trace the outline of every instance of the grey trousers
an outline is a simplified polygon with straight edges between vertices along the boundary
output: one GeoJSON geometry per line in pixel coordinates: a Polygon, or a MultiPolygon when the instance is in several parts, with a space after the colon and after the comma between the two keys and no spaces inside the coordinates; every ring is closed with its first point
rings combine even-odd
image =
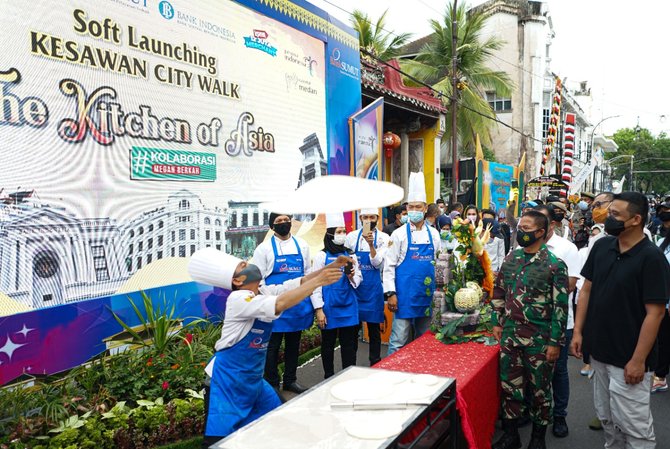
{"type": "Polygon", "coordinates": [[[624,370],[615,366],[602,363],[591,357],[591,364],[594,371],[594,403],[597,415],[602,423],[605,436],[605,448],[620,449],[656,449],[656,441],[650,407],[650,393],[653,376],[652,372],[645,373],[643,381],[635,385],[627,385],[624,378],[624,370]]]}

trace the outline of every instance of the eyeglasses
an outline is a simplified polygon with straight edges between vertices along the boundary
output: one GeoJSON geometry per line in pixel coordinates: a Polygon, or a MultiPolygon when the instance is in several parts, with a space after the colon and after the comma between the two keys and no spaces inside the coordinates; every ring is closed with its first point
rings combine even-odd
{"type": "Polygon", "coordinates": [[[613,201],[606,200],[604,201],[600,201],[592,203],[591,206],[594,208],[601,208],[599,207],[606,205],[604,204],[609,204],[613,201]]]}

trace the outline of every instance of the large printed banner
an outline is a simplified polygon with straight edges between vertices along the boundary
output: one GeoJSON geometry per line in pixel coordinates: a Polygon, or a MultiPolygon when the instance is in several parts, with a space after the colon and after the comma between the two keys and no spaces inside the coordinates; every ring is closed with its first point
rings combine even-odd
{"type": "MultiPolygon", "coordinates": [[[[72,325],[85,310],[101,310],[101,306],[143,288],[167,286],[180,282],[173,274],[196,249],[212,246],[247,258],[267,231],[268,211],[259,210],[259,202],[275,200],[318,175],[351,173],[347,118],[360,109],[360,64],[355,33],[306,2],[245,0],[124,0],[72,1],[36,0],[27,8],[22,2],[3,2],[0,27],[3,48],[0,59],[0,316],[13,311],[33,311],[0,319],[0,384],[27,369],[21,356],[29,338],[45,338],[40,322],[61,323],[48,345],[71,345],[72,325]]],[[[100,333],[82,333],[78,326],[77,364],[101,350],[100,333]]],[[[202,294],[203,288],[191,283],[173,287],[181,299],[202,294]]],[[[100,327],[103,312],[84,328],[100,327]]],[[[112,324],[104,332],[119,332],[118,325],[112,324]]]]}
{"type": "Polygon", "coordinates": [[[381,97],[359,112],[353,115],[349,120],[352,153],[354,176],[372,180],[378,180],[382,169],[381,165],[382,157],[382,135],[384,99],[381,97]]]}

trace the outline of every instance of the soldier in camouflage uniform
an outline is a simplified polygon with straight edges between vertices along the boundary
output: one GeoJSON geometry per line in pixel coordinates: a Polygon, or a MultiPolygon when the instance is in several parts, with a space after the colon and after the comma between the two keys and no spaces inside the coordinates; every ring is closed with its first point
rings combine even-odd
{"type": "Polygon", "coordinates": [[[517,241],[522,248],[512,251],[504,261],[497,278],[492,302],[493,310],[492,319],[493,331],[501,346],[500,367],[504,435],[493,445],[493,449],[515,449],[521,447],[517,421],[522,413],[525,393],[530,394],[530,415],[533,422],[532,438],[528,449],[544,449],[546,428],[552,418],[552,383],[554,363],[559,356],[567,321],[568,297],[568,277],[566,265],[549,251],[545,244],[549,223],[545,215],[537,211],[528,211],[520,218],[517,234],[517,241]]]}

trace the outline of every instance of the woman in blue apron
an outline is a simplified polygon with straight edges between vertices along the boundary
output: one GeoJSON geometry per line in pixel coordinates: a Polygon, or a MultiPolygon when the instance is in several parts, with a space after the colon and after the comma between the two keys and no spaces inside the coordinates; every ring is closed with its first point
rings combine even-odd
{"type": "MultiPolygon", "coordinates": [[[[312,306],[311,299],[307,297],[294,307],[283,313],[281,317],[274,322],[273,334],[269,346],[269,351],[273,356],[268,357],[265,369],[266,378],[274,387],[278,387],[279,378],[277,366],[279,349],[283,338],[285,345],[284,355],[285,367],[283,378],[283,388],[298,393],[304,392],[304,388],[297,383],[297,365],[299,353],[299,348],[302,331],[311,327],[314,321],[314,310],[312,306]]],[[[275,239],[271,238],[274,257],[274,265],[272,273],[265,278],[265,285],[274,285],[281,284],[288,280],[298,278],[304,275],[304,260],[297,240],[292,235],[297,254],[279,255],[275,239]]]]}
{"type": "Polygon", "coordinates": [[[385,251],[390,236],[376,229],[378,213],[377,209],[362,209],[359,217],[363,225],[361,230],[348,233],[346,247],[353,250],[356,255],[363,278],[361,283],[356,290],[359,312],[359,321],[366,323],[369,342],[369,361],[371,367],[381,359],[381,333],[380,324],[385,322],[384,311],[384,293],[381,278],[381,271],[385,251]],[[371,231],[366,234],[367,229],[371,231]]]}
{"type": "Polygon", "coordinates": [[[273,293],[284,292],[277,296],[258,294],[262,275],[260,269],[237,258],[208,247],[194,254],[189,265],[189,271],[194,280],[233,291],[227,296],[222,295],[224,318],[221,337],[215,345],[216,352],[205,370],[211,379],[206,396],[205,440],[202,447],[207,447],[279,406],[281,402],[276,392],[262,377],[268,343],[271,335],[273,322],[282,312],[297,304],[316,288],[340,280],[342,260],[335,261],[334,265],[304,278],[275,287],[264,286],[263,290],[273,293]]]}
{"type": "MultiPolygon", "coordinates": [[[[354,255],[354,263],[343,268],[342,275],[336,283],[320,289],[316,289],[312,295],[315,304],[322,304],[322,308],[317,308],[317,320],[322,334],[321,353],[325,379],[331,377],[334,373],[334,352],[336,340],[340,343],[343,368],[356,364],[356,353],[359,324],[358,305],[355,289],[360,283],[362,279],[362,275],[354,255]]],[[[326,218],[327,228],[324,238],[324,249],[315,255],[312,269],[317,270],[335,260],[341,255],[346,255],[350,253],[344,245],[346,240],[346,230],[342,214],[328,214],[326,218]]]]}

